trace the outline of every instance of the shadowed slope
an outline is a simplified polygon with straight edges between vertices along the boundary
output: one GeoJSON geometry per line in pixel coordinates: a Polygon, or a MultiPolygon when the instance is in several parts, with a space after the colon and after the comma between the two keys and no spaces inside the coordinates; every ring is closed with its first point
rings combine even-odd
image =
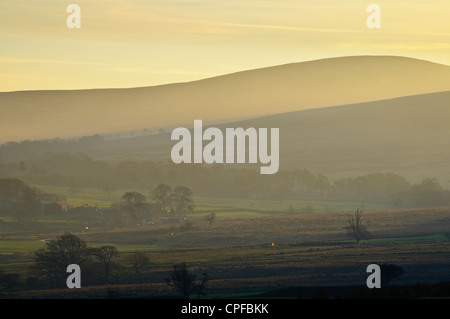
{"type": "Polygon", "coordinates": [[[401,57],[377,56],[333,58],[285,65],[241,72],[198,81],[143,88],[60,91],[29,91],[0,93],[0,142],[14,140],[64,137],[149,128],[154,129],[179,125],[188,125],[195,119],[202,119],[211,123],[235,120],[298,110],[370,101],[412,95],[450,90],[450,67],[425,61],[401,57]]]}
{"type": "MultiPolygon", "coordinates": [[[[449,127],[450,115],[450,91],[392,99],[285,113],[225,124],[216,126],[223,129],[227,127],[275,127],[280,128],[280,169],[304,168],[333,177],[349,177],[374,172],[393,172],[419,182],[424,177],[437,177],[446,183],[450,176],[450,131],[449,127]]],[[[142,160],[170,160],[170,150],[176,142],[170,140],[170,133],[155,136],[139,137],[107,142],[102,149],[90,153],[94,158],[117,162],[129,159],[142,160]]],[[[204,129],[211,123],[204,122],[204,129]]],[[[258,169],[259,165],[252,165],[258,169]]]]}

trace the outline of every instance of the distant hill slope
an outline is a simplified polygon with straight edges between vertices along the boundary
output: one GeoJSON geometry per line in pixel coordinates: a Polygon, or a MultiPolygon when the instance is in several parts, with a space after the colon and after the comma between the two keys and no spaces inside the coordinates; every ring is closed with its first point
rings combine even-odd
{"type": "Polygon", "coordinates": [[[0,93],[0,142],[47,138],[77,136],[128,130],[151,129],[190,124],[195,118],[211,122],[223,122],[291,111],[378,100],[420,94],[450,90],[450,67],[425,61],[402,57],[380,56],[358,56],[352,57],[334,58],[291,64],[241,72],[192,82],[140,88],[61,91],[28,91],[0,93]]]}
{"type": "MultiPolygon", "coordinates": [[[[370,102],[278,114],[216,126],[221,128],[230,127],[280,127],[280,169],[303,168],[335,178],[353,176],[374,172],[393,172],[406,177],[412,181],[419,181],[426,177],[438,177],[446,188],[450,175],[450,91],[370,102]]],[[[128,160],[170,160],[170,151],[175,142],[171,142],[169,133],[155,136],[139,137],[107,142],[102,148],[90,153],[94,158],[117,162],[128,160]]]]}

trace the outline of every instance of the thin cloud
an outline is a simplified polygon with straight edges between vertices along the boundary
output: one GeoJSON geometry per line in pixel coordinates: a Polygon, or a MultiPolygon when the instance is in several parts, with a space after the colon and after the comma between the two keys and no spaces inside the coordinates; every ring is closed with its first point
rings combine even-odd
{"type": "Polygon", "coordinates": [[[340,43],[339,46],[349,48],[356,48],[360,49],[363,48],[367,49],[370,48],[374,49],[393,50],[416,51],[425,51],[446,50],[450,49],[450,43],[440,42],[419,42],[409,43],[405,42],[403,43],[397,42],[375,43],[363,43],[359,42],[355,43],[348,42],[346,43],[340,43]]]}
{"type": "Polygon", "coordinates": [[[84,61],[58,60],[38,59],[20,58],[0,57],[0,62],[11,63],[41,63],[62,64],[66,64],[87,65],[96,65],[100,63],[97,63],[84,61]]]}
{"type": "Polygon", "coordinates": [[[346,29],[326,28],[317,28],[299,27],[280,25],[273,25],[251,24],[229,23],[215,23],[220,26],[239,27],[245,28],[262,29],[284,30],[295,31],[310,32],[333,33],[363,33],[363,31],[357,30],[346,29]]]}

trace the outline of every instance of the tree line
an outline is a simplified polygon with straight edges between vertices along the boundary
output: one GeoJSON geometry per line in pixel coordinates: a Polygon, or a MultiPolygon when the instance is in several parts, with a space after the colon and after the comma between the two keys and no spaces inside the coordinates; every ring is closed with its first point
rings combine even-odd
{"type": "MultiPolygon", "coordinates": [[[[143,220],[150,220],[154,214],[163,213],[169,216],[184,217],[188,214],[193,212],[195,207],[193,197],[193,193],[188,187],[180,185],[173,188],[169,184],[160,183],[150,192],[148,196],[136,191],[128,191],[123,194],[120,201],[113,203],[104,218],[110,223],[121,226],[141,224],[143,220]]],[[[42,210],[42,202],[52,202],[65,200],[63,197],[53,194],[43,192],[37,188],[32,187],[23,181],[17,178],[0,178],[0,212],[7,212],[17,217],[18,224],[22,224],[32,222],[39,216],[42,210]]]]}
{"type": "Polygon", "coordinates": [[[86,136],[76,139],[62,139],[58,138],[39,140],[26,140],[19,142],[8,142],[0,145],[0,162],[12,162],[21,161],[25,158],[31,160],[43,159],[49,156],[49,154],[56,153],[62,153],[67,152],[80,153],[95,149],[105,142],[105,138],[98,134],[90,136],[86,136]]]}
{"type": "Polygon", "coordinates": [[[0,211],[8,210],[13,213],[17,219],[17,222],[21,225],[34,221],[43,208],[42,203],[45,202],[55,202],[64,199],[57,195],[44,192],[38,188],[29,185],[23,181],[17,178],[0,178],[0,211]]]}
{"type": "Polygon", "coordinates": [[[273,175],[262,175],[256,170],[220,165],[183,164],[177,165],[170,162],[123,162],[115,165],[101,161],[96,161],[83,154],[56,153],[43,160],[4,164],[0,163],[0,176],[17,177],[31,184],[55,185],[68,187],[74,192],[83,187],[94,187],[103,189],[107,192],[112,189],[153,189],[162,181],[170,185],[184,185],[200,196],[226,197],[277,200],[300,199],[319,200],[354,201],[379,202],[390,203],[399,208],[441,206],[450,205],[450,192],[446,189],[434,178],[427,178],[416,184],[412,184],[403,177],[392,173],[373,173],[355,177],[343,178],[333,181],[321,174],[314,174],[306,169],[297,169],[279,172],[273,175]]]}
{"type": "Polygon", "coordinates": [[[187,187],[179,185],[173,188],[168,184],[160,183],[147,196],[139,192],[131,191],[124,193],[120,202],[113,203],[108,211],[107,217],[110,224],[116,226],[133,225],[140,224],[144,221],[150,221],[153,215],[161,213],[170,217],[186,217],[187,214],[193,212],[195,206],[192,191],[187,187]]]}
{"type": "MultiPolygon", "coordinates": [[[[109,284],[113,276],[120,276],[125,270],[119,264],[119,252],[115,246],[105,245],[97,248],[91,247],[81,238],[71,233],[64,233],[53,240],[47,241],[44,248],[37,250],[33,255],[33,263],[30,270],[30,275],[23,281],[17,273],[5,273],[0,270],[0,292],[11,293],[22,290],[66,288],[67,270],[68,265],[75,264],[79,266],[82,272],[82,286],[91,285],[104,285],[109,284]]],[[[204,272],[198,281],[196,275],[185,262],[174,264],[172,270],[168,272],[164,280],[180,297],[189,298],[194,294],[198,298],[205,293],[205,289],[209,280],[208,274],[204,272]]],[[[122,259],[122,263],[128,264],[136,276],[140,276],[141,273],[150,262],[148,255],[141,251],[127,253],[122,259]]]]}
{"type": "MultiPolygon", "coordinates": [[[[91,247],[81,238],[71,233],[64,233],[53,240],[46,242],[45,248],[38,249],[32,256],[33,260],[28,277],[24,280],[16,273],[5,273],[0,270],[0,293],[14,294],[16,292],[23,290],[66,288],[67,270],[68,265],[75,264],[81,268],[82,287],[94,285],[106,285],[110,283],[114,276],[124,275],[123,263],[128,264],[134,274],[138,277],[142,277],[142,273],[151,262],[147,254],[141,251],[122,253],[127,255],[120,259],[120,254],[116,247],[111,245],[105,245],[97,248],[91,247]]],[[[188,299],[194,296],[200,299],[201,294],[206,294],[206,290],[210,277],[208,273],[202,272],[199,278],[184,261],[173,265],[172,270],[168,271],[164,280],[180,297],[188,299]]],[[[396,279],[403,275],[404,269],[398,265],[383,263],[379,265],[381,269],[381,281],[382,287],[388,286],[392,280],[396,279]]],[[[107,296],[114,297],[120,297],[110,292],[107,296]]],[[[314,297],[329,298],[324,295],[314,297]]]]}

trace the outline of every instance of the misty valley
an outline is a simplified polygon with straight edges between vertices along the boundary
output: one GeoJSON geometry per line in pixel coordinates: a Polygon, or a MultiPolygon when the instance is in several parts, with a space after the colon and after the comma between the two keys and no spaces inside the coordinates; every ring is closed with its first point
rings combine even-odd
{"type": "MultiPolygon", "coordinates": [[[[183,263],[195,280],[188,295],[192,298],[250,296],[319,297],[317,289],[309,288],[318,285],[346,286],[335,294],[350,297],[365,283],[364,267],[374,262],[399,267],[403,275],[390,279],[407,287],[418,279],[445,280],[449,261],[449,217],[450,194],[437,179],[427,178],[418,183],[411,183],[404,177],[391,173],[375,173],[333,180],[305,169],[283,170],[271,175],[261,175],[258,169],[218,164],[126,161],[114,164],[96,160],[81,154],[50,152],[35,160],[1,163],[0,168],[0,265],[3,297],[55,297],[76,298],[81,293],[92,298],[147,297],[178,297],[180,292],[165,283],[170,274],[175,275],[183,263]],[[86,254],[80,262],[82,271],[82,288],[68,291],[64,286],[68,261],[47,260],[59,241],[68,241],[86,254]],[[345,230],[349,216],[356,210],[364,212],[367,233],[356,240],[345,230]],[[273,268],[278,274],[274,278],[273,268]],[[433,266],[426,266],[432,260],[433,266]]],[[[49,142],[36,141],[19,144],[23,152],[49,142]]],[[[102,140],[94,136],[83,138],[84,147],[102,140]]],[[[57,140],[51,143],[64,147],[65,143],[82,143],[57,140]]],[[[414,295],[414,288],[407,292],[414,295]]]]}
{"type": "Polygon", "coordinates": [[[450,294],[450,157],[448,120],[450,116],[450,67],[422,60],[395,56],[357,56],[325,59],[245,71],[192,82],[126,89],[110,89],[1,92],[0,143],[0,298],[59,298],[110,299],[154,298],[215,299],[238,298],[331,299],[384,298],[448,298],[450,294]],[[376,265],[380,275],[376,288],[367,286],[368,265],[376,265]],[[72,290],[67,287],[68,268],[80,270],[73,274],[72,290]]]}

